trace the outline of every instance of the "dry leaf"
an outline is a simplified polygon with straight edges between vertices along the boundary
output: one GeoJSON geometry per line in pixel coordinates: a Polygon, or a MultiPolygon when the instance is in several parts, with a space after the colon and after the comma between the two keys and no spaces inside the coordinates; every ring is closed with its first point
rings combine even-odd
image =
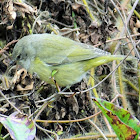
{"type": "Polygon", "coordinates": [[[32,14],[32,15],[37,12],[37,9],[36,8],[32,8],[32,7],[24,3],[16,2],[14,2],[14,7],[15,5],[16,10],[20,11],[23,15],[23,13],[26,14],[24,13],[32,14]]]}
{"type": "Polygon", "coordinates": [[[33,88],[33,86],[34,82],[31,82],[31,84],[24,87],[24,88],[20,85],[18,83],[17,87],[17,91],[23,91],[32,90],[33,88]]]}
{"type": "Polygon", "coordinates": [[[16,18],[16,12],[15,12],[12,0],[8,1],[10,2],[7,2],[7,6],[5,7],[7,7],[7,11],[8,13],[6,14],[9,14],[10,19],[15,20],[16,18]]]}
{"type": "Polygon", "coordinates": [[[77,114],[78,114],[79,110],[79,106],[77,100],[75,96],[72,96],[67,99],[67,103],[72,106],[73,111],[77,114]]]}
{"type": "Polygon", "coordinates": [[[21,69],[15,73],[14,78],[13,76],[12,83],[14,84],[18,82],[19,82],[21,75],[22,74],[23,74],[22,79],[22,80],[26,77],[27,73],[27,72],[28,71],[23,68],[21,69]]]}

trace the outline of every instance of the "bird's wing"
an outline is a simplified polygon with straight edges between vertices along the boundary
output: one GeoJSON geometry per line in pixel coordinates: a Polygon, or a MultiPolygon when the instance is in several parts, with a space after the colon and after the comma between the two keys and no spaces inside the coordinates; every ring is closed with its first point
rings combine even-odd
{"type": "MultiPolygon", "coordinates": [[[[97,57],[111,54],[107,52],[100,49],[95,48],[89,45],[84,44],[76,42],[70,39],[63,37],[57,35],[43,34],[40,39],[40,42],[38,42],[38,47],[36,55],[38,57],[43,61],[48,64],[55,65],[63,64],[68,63],[76,62],[86,60],[97,57]]],[[[37,43],[35,41],[35,39],[33,43],[37,43]]]]}
{"type": "Polygon", "coordinates": [[[86,60],[102,56],[109,55],[110,55],[110,53],[94,47],[90,45],[85,44],[76,42],[75,44],[75,48],[77,48],[67,56],[71,62],[74,62],[86,60]]]}

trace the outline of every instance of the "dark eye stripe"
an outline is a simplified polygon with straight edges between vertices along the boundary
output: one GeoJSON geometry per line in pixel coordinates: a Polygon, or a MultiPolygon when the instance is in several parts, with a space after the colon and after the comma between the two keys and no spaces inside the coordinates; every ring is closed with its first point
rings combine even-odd
{"type": "Polygon", "coordinates": [[[18,58],[16,59],[20,59],[21,55],[20,55],[16,57],[18,58]]]}

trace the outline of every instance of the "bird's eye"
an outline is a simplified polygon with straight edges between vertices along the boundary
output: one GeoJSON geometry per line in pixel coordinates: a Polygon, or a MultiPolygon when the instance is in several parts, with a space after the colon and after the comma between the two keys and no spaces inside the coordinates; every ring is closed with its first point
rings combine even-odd
{"type": "Polygon", "coordinates": [[[19,55],[18,54],[17,59],[20,59],[21,55],[19,55]]]}

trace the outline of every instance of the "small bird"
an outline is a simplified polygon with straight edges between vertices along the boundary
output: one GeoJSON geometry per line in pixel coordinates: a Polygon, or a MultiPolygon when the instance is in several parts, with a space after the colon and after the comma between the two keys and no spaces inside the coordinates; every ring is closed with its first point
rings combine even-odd
{"type": "MultiPolygon", "coordinates": [[[[87,71],[94,67],[110,62],[114,60],[120,60],[124,59],[124,55],[111,55],[110,53],[86,44],[77,42],[65,37],[58,35],[49,34],[45,33],[47,34],[34,34],[26,36],[19,40],[16,44],[13,50],[12,57],[14,61],[18,61],[16,62],[23,67],[32,74],[35,73],[39,76],[40,79],[45,81],[50,84],[54,84],[54,82],[51,77],[53,77],[59,86],[63,87],[68,86],[70,86],[81,81],[84,76],[86,75],[87,71]],[[53,71],[55,74],[52,75],[53,71]]],[[[128,56],[128,60],[131,60],[133,58],[129,57],[128,56]]]]}

